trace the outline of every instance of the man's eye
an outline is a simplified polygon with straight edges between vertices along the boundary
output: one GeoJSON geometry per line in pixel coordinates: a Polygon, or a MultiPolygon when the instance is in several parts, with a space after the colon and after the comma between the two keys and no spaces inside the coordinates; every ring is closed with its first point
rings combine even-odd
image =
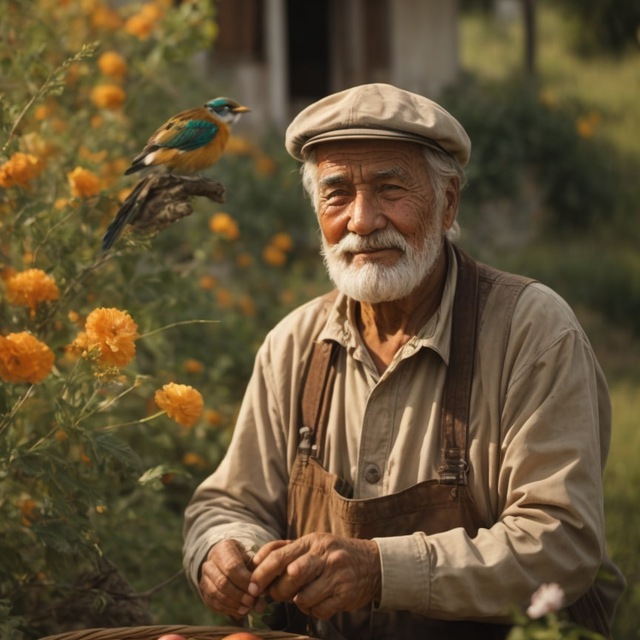
{"type": "Polygon", "coordinates": [[[337,189],[327,193],[322,197],[328,202],[332,202],[345,197],[347,192],[341,189],[337,189]]]}

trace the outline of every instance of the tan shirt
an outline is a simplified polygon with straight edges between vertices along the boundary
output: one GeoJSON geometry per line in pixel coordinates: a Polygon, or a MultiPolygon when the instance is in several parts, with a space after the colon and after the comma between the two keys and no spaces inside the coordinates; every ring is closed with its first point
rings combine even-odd
{"type": "MultiPolygon", "coordinates": [[[[525,606],[534,590],[544,582],[559,582],[571,602],[587,590],[601,567],[618,576],[605,554],[601,471],[608,452],[611,423],[607,386],[591,348],[572,311],[558,295],[539,283],[526,287],[516,307],[506,355],[491,347],[498,343],[495,319],[501,312],[499,301],[489,297],[479,332],[470,413],[469,486],[487,526],[472,540],[462,528],[428,536],[423,533],[378,539],[383,573],[381,609],[407,609],[430,617],[507,620],[512,605],[525,606]]],[[[198,488],[185,514],[185,567],[195,585],[207,550],[222,538],[237,538],[250,550],[285,535],[288,478],[296,453],[301,378],[310,346],[315,339],[335,339],[341,346],[324,451],[324,467],[352,483],[354,500],[386,495],[436,477],[440,458],[440,409],[449,351],[452,304],[458,270],[451,252],[449,272],[440,308],[416,336],[401,349],[381,376],[377,371],[353,324],[353,304],[340,294],[327,316],[320,299],[313,300],[287,316],[269,333],[259,351],[229,450],[219,468],[198,488]]],[[[617,581],[606,586],[605,604],[610,614],[621,587],[617,581]]]]}

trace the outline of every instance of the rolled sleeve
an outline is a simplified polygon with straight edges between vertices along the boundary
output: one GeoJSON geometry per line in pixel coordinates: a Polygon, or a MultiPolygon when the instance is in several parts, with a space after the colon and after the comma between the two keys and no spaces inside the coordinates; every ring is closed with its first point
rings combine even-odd
{"type": "Polygon", "coordinates": [[[379,610],[409,610],[419,612],[425,612],[429,610],[430,591],[430,568],[429,553],[422,534],[415,534],[406,536],[374,538],[379,547],[380,553],[382,576],[381,600],[378,606],[379,610]]]}

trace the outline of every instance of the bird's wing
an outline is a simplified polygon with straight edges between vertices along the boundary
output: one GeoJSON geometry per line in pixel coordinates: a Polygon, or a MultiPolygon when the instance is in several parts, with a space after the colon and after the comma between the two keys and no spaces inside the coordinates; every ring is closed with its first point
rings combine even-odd
{"type": "Polygon", "coordinates": [[[205,120],[184,120],[172,119],[165,126],[158,130],[149,141],[149,146],[156,147],[177,149],[181,151],[192,151],[204,146],[213,140],[220,127],[216,123],[205,120]]]}

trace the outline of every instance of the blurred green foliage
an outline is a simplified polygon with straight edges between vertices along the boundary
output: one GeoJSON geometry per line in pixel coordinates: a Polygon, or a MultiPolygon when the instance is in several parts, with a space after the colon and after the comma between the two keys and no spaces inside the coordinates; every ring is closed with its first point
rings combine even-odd
{"type": "Polygon", "coordinates": [[[599,53],[619,54],[629,49],[636,50],[640,47],[640,4],[635,0],[565,0],[557,5],[574,19],[569,28],[569,32],[576,48],[581,53],[591,55],[599,53]]]}
{"type": "Polygon", "coordinates": [[[213,619],[180,575],[182,512],[197,483],[217,465],[227,446],[237,407],[253,365],[253,355],[264,334],[287,310],[326,288],[319,266],[309,267],[308,254],[316,247],[313,216],[302,195],[296,166],[272,140],[261,143],[237,136],[231,140],[227,154],[210,173],[227,187],[227,202],[223,205],[195,201],[193,215],[156,236],[142,237],[127,231],[106,255],[100,249],[102,235],[134,180],[121,174],[155,128],[174,113],[228,92],[204,80],[192,55],[210,47],[216,28],[211,2],[146,2],[115,10],[98,0],[76,2],[0,0],[1,35],[0,179],[0,336],[28,331],[55,352],[53,371],[39,384],[3,382],[0,388],[0,636],[9,639],[32,638],[80,627],[175,622],[200,616],[202,624],[213,619]],[[121,368],[105,368],[67,348],[77,339],[91,310],[107,307],[127,311],[139,327],[135,361],[121,368]],[[205,409],[199,421],[189,429],[158,413],[153,393],[170,380],[191,386],[203,394],[205,409]],[[37,304],[33,311],[9,298],[7,285],[12,274],[35,267],[56,281],[60,298],[37,304]],[[78,167],[84,172],[81,184],[69,177],[78,167]],[[19,154],[28,154],[34,164],[20,165],[19,154]]]}

